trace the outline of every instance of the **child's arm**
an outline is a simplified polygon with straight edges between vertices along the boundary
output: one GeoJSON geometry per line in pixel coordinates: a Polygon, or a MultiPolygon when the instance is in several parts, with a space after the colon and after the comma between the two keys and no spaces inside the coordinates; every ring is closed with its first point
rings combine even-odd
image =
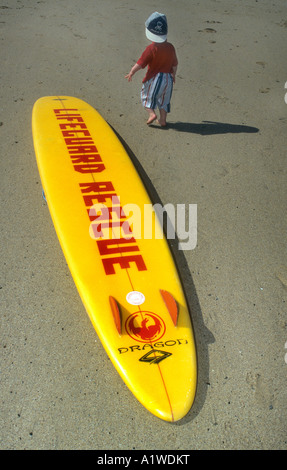
{"type": "Polygon", "coordinates": [[[172,69],[171,76],[172,74],[173,81],[175,84],[175,78],[177,70],[177,66],[173,66],[172,69]]]}
{"type": "Polygon", "coordinates": [[[132,80],[132,76],[138,71],[142,68],[139,64],[136,63],[131,69],[129,73],[130,74],[128,74],[124,77],[127,78],[129,82],[132,80]]]}

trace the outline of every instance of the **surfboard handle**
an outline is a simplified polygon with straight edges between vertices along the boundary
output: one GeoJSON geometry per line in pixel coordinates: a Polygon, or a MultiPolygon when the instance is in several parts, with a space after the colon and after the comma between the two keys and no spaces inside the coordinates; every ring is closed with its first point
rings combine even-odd
{"type": "Polygon", "coordinates": [[[175,326],[177,325],[178,315],[178,307],[177,303],[174,298],[169,292],[164,290],[160,290],[162,297],[169,313],[175,326]]]}
{"type": "Polygon", "coordinates": [[[117,302],[114,297],[110,296],[109,299],[112,312],[115,325],[117,330],[120,336],[122,333],[122,327],[121,314],[119,306],[117,302]]]}

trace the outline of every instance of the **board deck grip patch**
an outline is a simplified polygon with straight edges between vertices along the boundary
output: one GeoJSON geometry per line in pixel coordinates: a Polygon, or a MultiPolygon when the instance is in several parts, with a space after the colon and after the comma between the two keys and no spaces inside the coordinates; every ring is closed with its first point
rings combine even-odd
{"type": "Polygon", "coordinates": [[[177,325],[178,313],[178,307],[176,302],[173,296],[168,292],[164,290],[160,290],[161,294],[166,306],[169,313],[175,326],[177,325]]]}
{"type": "Polygon", "coordinates": [[[117,302],[114,297],[110,296],[109,299],[115,325],[117,330],[120,336],[122,333],[122,326],[120,309],[117,302]]]}

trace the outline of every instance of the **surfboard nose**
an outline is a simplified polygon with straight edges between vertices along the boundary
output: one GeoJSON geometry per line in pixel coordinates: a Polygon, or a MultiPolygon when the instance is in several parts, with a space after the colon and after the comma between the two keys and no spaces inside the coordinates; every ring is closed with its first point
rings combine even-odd
{"type": "MultiPolygon", "coordinates": [[[[175,380],[174,384],[168,383],[164,380],[165,372],[161,369],[160,362],[156,367],[158,368],[159,376],[161,376],[161,384],[159,378],[157,383],[154,387],[150,387],[149,393],[148,397],[145,390],[133,390],[133,393],[143,406],[148,409],[151,413],[162,420],[169,422],[177,422],[184,418],[190,410],[193,404],[195,397],[196,389],[191,386],[194,381],[193,373],[191,371],[192,380],[189,382],[183,382],[178,386],[178,381],[175,380]]],[[[153,363],[148,367],[154,367],[153,363]]],[[[167,361],[171,359],[168,357],[167,361]]]]}
{"type": "Polygon", "coordinates": [[[161,404],[158,408],[154,408],[150,411],[156,416],[162,420],[169,422],[175,422],[179,421],[185,417],[188,413],[190,410],[192,403],[193,399],[190,403],[189,399],[185,404],[182,403],[178,406],[177,404],[173,404],[169,403],[168,406],[164,407],[162,406],[162,402],[161,404]]]}

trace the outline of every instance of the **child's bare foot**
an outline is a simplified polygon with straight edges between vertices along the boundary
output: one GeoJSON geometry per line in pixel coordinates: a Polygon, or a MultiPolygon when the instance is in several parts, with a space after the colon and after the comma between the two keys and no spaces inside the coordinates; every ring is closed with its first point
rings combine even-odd
{"type": "Polygon", "coordinates": [[[147,123],[148,125],[155,121],[157,119],[157,115],[154,113],[150,113],[149,118],[147,121],[147,123]]]}
{"type": "Polygon", "coordinates": [[[157,116],[154,109],[150,108],[145,108],[147,111],[149,115],[149,120],[148,118],[147,123],[148,125],[155,121],[157,118],[157,116]]]}
{"type": "Polygon", "coordinates": [[[162,127],[166,127],[167,123],[165,122],[160,121],[162,120],[157,120],[157,123],[162,127]]]}
{"type": "Polygon", "coordinates": [[[160,111],[160,117],[158,121],[157,120],[158,124],[162,127],[165,127],[166,126],[166,122],[167,112],[163,109],[158,110],[160,111]]]}

